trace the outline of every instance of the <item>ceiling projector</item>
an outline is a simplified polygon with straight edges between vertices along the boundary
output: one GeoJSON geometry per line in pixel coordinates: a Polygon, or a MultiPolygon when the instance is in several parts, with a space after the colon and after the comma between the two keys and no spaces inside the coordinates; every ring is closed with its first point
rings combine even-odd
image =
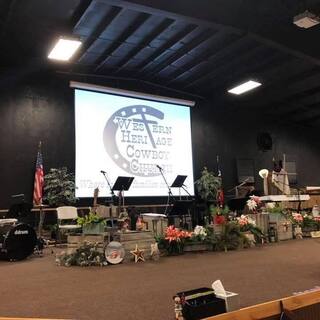
{"type": "Polygon", "coordinates": [[[293,20],[293,23],[299,27],[302,28],[306,28],[304,29],[310,28],[320,23],[320,19],[319,16],[308,11],[305,11],[305,12],[295,16],[293,20]]]}

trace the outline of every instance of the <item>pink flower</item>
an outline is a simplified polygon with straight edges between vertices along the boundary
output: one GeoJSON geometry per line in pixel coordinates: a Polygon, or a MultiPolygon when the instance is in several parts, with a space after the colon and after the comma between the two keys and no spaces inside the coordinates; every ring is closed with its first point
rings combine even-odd
{"type": "Polygon", "coordinates": [[[299,213],[292,213],[293,220],[298,223],[303,222],[303,216],[299,213]]]}

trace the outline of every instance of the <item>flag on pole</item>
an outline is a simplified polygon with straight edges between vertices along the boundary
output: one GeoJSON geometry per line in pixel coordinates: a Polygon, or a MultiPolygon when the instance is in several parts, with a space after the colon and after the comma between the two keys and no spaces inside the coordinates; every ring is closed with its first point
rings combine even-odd
{"type": "Polygon", "coordinates": [[[33,195],[33,204],[36,205],[41,205],[42,203],[43,192],[44,178],[43,161],[41,151],[41,143],[40,141],[37,156],[36,166],[35,171],[34,188],[33,195]]]}
{"type": "Polygon", "coordinates": [[[218,154],[216,158],[217,162],[217,176],[221,178],[221,187],[218,191],[217,196],[218,205],[221,207],[225,206],[224,205],[224,193],[222,185],[222,173],[220,167],[219,158],[218,154]]]}

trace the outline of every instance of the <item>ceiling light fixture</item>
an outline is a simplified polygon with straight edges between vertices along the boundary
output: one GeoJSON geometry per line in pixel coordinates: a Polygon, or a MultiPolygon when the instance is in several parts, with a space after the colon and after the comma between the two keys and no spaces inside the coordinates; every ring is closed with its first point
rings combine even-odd
{"type": "Polygon", "coordinates": [[[261,83],[251,80],[248,81],[243,83],[227,91],[230,93],[238,95],[242,94],[255,88],[261,86],[261,83]]]}
{"type": "Polygon", "coordinates": [[[317,15],[306,10],[306,11],[302,13],[295,16],[294,15],[293,22],[294,24],[301,28],[307,29],[319,24],[320,23],[320,19],[317,15]]]}
{"type": "Polygon", "coordinates": [[[81,45],[81,41],[77,40],[65,39],[60,38],[48,56],[49,59],[59,60],[64,61],[68,61],[73,55],[81,45]]]}

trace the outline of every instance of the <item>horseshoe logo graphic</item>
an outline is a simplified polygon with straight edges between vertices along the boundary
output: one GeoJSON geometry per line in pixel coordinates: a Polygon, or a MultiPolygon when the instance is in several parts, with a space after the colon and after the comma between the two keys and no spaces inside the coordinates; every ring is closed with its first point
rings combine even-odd
{"type": "Polygon", "coordinates": [[[118,148],[116,136],[120,126],[123,129],[128,129],[127,125],[131,125],[131,121],[143,127],[147,134],[144,138],[148,138],[153,149],[157,148],[150,126],[150,125],[159,123],[156,119],[160,120],[164,120],[164,113],[152,107],[143,105],[132,105],[119,109],[108,119],[103,132],[103,140],[106,151],[112,160],[122,169],[131,174],[139,176],[158,176],[160,172],[139,172],[139,165],[137,159],[133,159],[130,161],[123,156],[118,148]],[[149,119],[153,117],[153,121],[149,119]]]}

